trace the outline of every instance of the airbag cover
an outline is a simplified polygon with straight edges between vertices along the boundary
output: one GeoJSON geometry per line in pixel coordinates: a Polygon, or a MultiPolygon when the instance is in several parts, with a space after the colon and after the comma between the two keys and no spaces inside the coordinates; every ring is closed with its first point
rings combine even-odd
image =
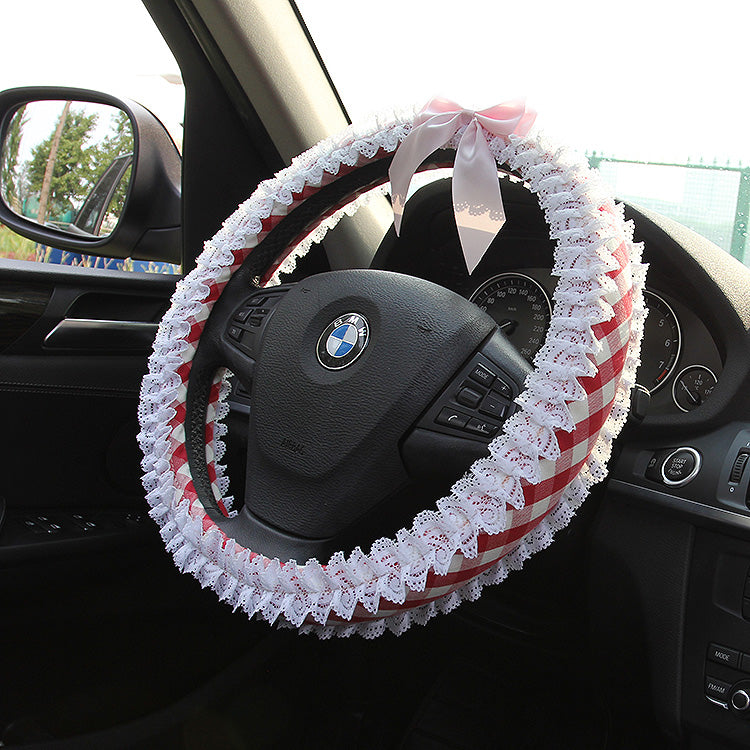
{"type": "Polygon", "coordinates": [[[383,271],[355,270],[316,275],[299,283],[287,293],[268,322],[255,372],[250,421],[247,506],[258,516],[272,518],[290,532],[327,536],[347,524],[405,480],[397,444],[457,369],[495,329],[492,318],[455,293],[421,279],[383,271]],[[326,369],[315,354],[320,336],[334,319],[352,311],[365,317],[369,325],[368,344],[359,357],[348,366],[337,370],[326,369]],[[281,492],[286,511],[278,507],[281,492]]]}

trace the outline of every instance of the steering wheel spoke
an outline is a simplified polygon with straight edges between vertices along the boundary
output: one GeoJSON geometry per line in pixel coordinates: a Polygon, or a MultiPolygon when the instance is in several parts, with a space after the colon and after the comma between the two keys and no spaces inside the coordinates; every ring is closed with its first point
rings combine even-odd
{"type": "Polygon", "coordinates": [[[203,355],[199,360],[204,367],[228,367],[247,391],[251,391],[256,364],[261,347],[261,342],[268,322],[272,316],[278,303],[294,285],[290,284],[267,288],[248,290],[245,285],[234,284],[228,286],[208,324],[203,340],[207,342],[203,355]]]}
{"type": "Polygon", "coordinates": [[[454,480],[465,472],[474,461],[487,455],[487,444],[498,435],[504,422],[517,409],[513,399],[520,393],[531,367],[518,353],[501,330],[495,330],[456,373],[422,416],[403,442],[401,448],[402,459],[411,479],[443,482],[454,480]]]}

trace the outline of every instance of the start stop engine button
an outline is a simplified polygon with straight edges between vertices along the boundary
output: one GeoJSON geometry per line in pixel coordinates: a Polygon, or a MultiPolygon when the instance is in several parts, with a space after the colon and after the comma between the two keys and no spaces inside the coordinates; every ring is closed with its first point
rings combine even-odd
{"type": "Polygon", "coordinates": [[[688,447],[683,447],[677,449],[669,454],[662,464],[661,471],[662,479],[665,484],[673,487],[682,486],[688,483],[699,473],[701,464],[701,456],[695,449],[688,447]]]}

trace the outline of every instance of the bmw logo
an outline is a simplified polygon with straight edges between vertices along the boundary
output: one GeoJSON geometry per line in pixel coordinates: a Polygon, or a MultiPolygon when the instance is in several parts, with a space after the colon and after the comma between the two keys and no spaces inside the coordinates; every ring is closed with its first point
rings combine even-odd
{"type": "Polygon", "coordinates": [[[357,313],[347,313],[333,320],[322,333],[317,343],[316,352],[318,360],[323,367],[332,370],[342,369],[353,363],[362,353],[367,345],[369,337],[369,325],[365,317],[357,313]]]}

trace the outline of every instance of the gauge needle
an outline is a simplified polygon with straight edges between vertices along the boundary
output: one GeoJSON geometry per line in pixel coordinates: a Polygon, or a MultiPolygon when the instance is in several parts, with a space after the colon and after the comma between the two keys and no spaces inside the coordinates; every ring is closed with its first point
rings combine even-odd
{"type": "Polygon", "coordinates": [[[699,405],[701,402],[700,396],[696,394],[689,390],[685,383],[681,381],[680,384],[684,390],[688,397],[691,402],[695,405],[699,405]]]}
{"type": "Polygon", "coordinates": [[[501,331],[507,335],[511,335],[518,325],[518,321],[510,319],[504,319],[498,324],[501,331]]]}

